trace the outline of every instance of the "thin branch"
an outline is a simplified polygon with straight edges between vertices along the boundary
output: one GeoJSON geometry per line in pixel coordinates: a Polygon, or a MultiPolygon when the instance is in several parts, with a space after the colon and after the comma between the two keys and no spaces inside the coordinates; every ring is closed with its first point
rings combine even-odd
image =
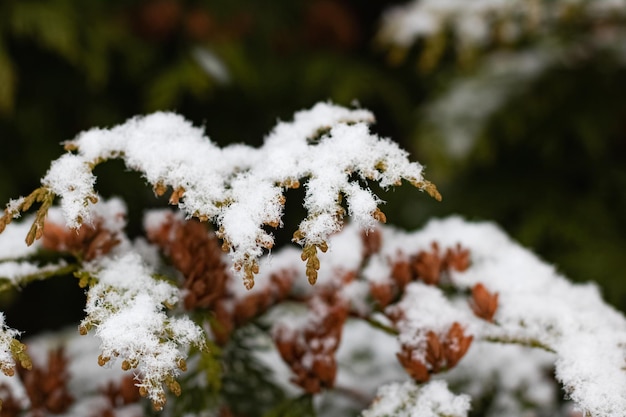
{"type": "Polygon", "coordinates": [[[492,343],[511,344],[515,344],[528,347],[542,349],[548,352],[555,353],[557,352],[550,347],[536,339],[528,338],[519,338],[503,336],[489,336],[482,339],[484,341],[492,343]]]}

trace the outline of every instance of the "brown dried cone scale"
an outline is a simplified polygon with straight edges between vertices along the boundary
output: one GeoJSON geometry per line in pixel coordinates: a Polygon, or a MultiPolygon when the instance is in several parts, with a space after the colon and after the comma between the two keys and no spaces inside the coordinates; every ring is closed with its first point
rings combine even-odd
{"type": "Polygon", "coordinates": [[[393,283],[388,281],[383,282],[370,282],[369,287],[370,294],[377,304],[379,308],[383,309],[389,305],[395,299],[396,293],[393,283]]]}
{"type": "Polygon", "coordinates": [[[263,289],[250,293],[240,299],[236,300],[233,312],[233,319],[235,326],[240,326],[245,324],[254,318],[267,311],[270,307],[287,298],[291,291],[293,284],[298,273],[296,270],[289,270],[285,269],[273,274],[269,277],[269,282],[263,289]]]}
{"type": "Polygon", "coordinates": [[[447,249],[444,260],[445,270],[454,270],[460,272],[466,271],[470,266],[471,263],[469,250],[462,247],[459,242],[455,247],[447,249]]]}
{"type": "Polygon", "coordinates": [[[103,225],[103,220],[96,220],[93,225],[83,224],[76,230],[72,230],[53,222],[45,222],[42,245],[46,249],[58,252],[67,252],[78,258],[89,261],[106,254],[112,250],[120,241],[116,234],[106,229],[103,225]]]}
{"type": "Polygon", "coordinates": [[[121,380],[118,385],[111,380],[103,390],[112,407],[118,407],[138,402],[141,398],[138,387],[136,385],[135,379],[134,375],[126,375],[121,380]]]}
{"type": "Polygon", "coordinates": [[[412,264],[413,269],[418,278],[427,284],[432,285],[437,285],[439,281],[444,265],[443,259],[440,256],[440,250],[437,242],[432,242],[432,252],[420,251],[414,258],[412,264]]]}
{"type": "MultiPolygon", "coordinates": [[[[112,381],[109,382],[101,391],[108,400],[108,406],[97,411],[97,413],[91,415],[90,417],[116,417],[116,409],[124,407],[138,402],[141,397],[139,392],[139,388],[135,385],[135,379],[134,375],[125,375],[118,384],[112,381]]],[[[128,417],[140,417],[143,415],[140,411],[135,414],[128,417]]],[[[124,415],[127,415],[126,409],[124,415]]]]}
{"type": "Polygon", "coordinates": [[[397,254],[398,258],[391,266],[391,273],[389,278],[380,282],[370,282],[370,293],[375,302],[377,303],[379,308],[383,309],[393,302],[402,292],[406,286],[414,277],[414,276],[410,262],[405,259],[403,259],[401,254],[397,254]]]}
{"type": "MultiPolygon", "coordinates": [[[[440,283],[441,277],[445,274],[449,274],[451,270],[461,272],[467,270],[470,265],[470,252],[459,244],[446,250],[445,256],[441,256],[439,244],[433,241],[431,251],[420,251],[416,254],[407,258],[399,252],[394,259],[390,259],[391,273],[388,279],[370,283],[370,292],[372,297],[377,303],[379,308],[385,308],[395,300],[402,292],[408,283],[418,279],[430,285],[436,285],[440,283]]],[[[367,243],[364,237],[365,255],[372,251],[376,244],[380,244],[380,238],[370,238],[374,242],[367,243]]]]}
{"type": "Polygon", "coordinates": [[[222,261],[222,253],[219,242],[214,233],[208,231],[206,225],[196,220],[184,220],[177,217],[173,213],[169,213],[158,229],[148,229],[147,234],[150,241],[157,244],[170,259],[172,263],[183,275],[185,279],[183,286],[186,291],[184,300],[185,308],[189,310],[201,308],[205,309],[213,307],[217,301],[225,295],[227,281],[229,277],[226,264],[222,261]]]}
{"type": "Polygon", "coordinates": [[[23,408],[19,400],[14,397],[11,389],[9,385],[5,383],[1,383],[0,386],[0,416],[5,417],[18,417],[21,413],[23,408]]]}
{"type": "Polygon", "coordinates": [[[324,388],[332,388],[336,377],[337,365],[335,354],[339,346],[343,327],[348,315],[348,305],[335,294],[326,293],[314,296],[309,302],[311,309],[309,321],[303,329],[292,329],[285,327],[277,327],[274,333],[274,339],[278,350],[281,356],[295,374],[291,381],[304,389],[308,393],[318,393],[324,388]]]}
{"type": "Polygon", "coordinates": [[[243,297],[236,299],[227,289],[228,282],[232,277],[226,264],[222,259],[223,251],[215,233],[208,231],[204,224],[196,220],[185,220],[169,212],[158,227],[147,230],[148,238],[159,246],[172,263],[183,275],[185,279],[182,287],[186,290],[184,301],[187,310],[202,309],[211,309],[213,314],[211,329],[217,344],[224,345],[229,339],[230,335],[235,328],[244,324],[263,313],[272,306],[286,298],[290,292],[297,273],[295,270],[280,270],[270,276],[269,281],[263,288],[257,288],[243,297]]]}
{"type": "Polygon", "coordinates": [[[470,305],[475,315],[487,321],[492,322],[498,307],[498,293],[490,293],[482,283],[478,283],[472,287],[472,293],[470,301],[470,305]]]}
{"type": "Polygon", "coordinates": [[[453,368],[460,360],[465,355],[471,344],[473,337],[465,335],[463,328],[458,322],[454,322],[446,334],[443,338],[432,331],[428,331],[426,336],[425,351],[419,351],[415,348],[407,344],[403,344],[400,351],[397,355],[398,360],[412,378],[418,382],[425,382],[430,379],[430,375],[436,373],[453,368]]]}
{"type": "Polygon", "coordinates": [[[382,236],[382,232],[378,229],[374,229],[369,231],[363,231],[361,234],[361,239],[363,246],[363,258],[366,259],[379,252],[381,248],[383,243],[382,236]]]}
{"type": "MultiPolygon", "coordinates": [[[[41,366],[33,365],[32,370],[27,370],[17,365],[18,373],[30,402],[30,416],[35,417],[42,417],[52,414],[59,414],[67,411],[74,401],[74,399],[70,394],[67,385],[69,381],[69,374],[67,369],[68,359],[65,357],[63,349],[49,351],[47,369],[41,366]]],[[[4,416],[4,408],[2,411],[4,416]]]]}
{"type": "Polygon", "coordinates": [[[427,284],[436,286],[439,282],[443,273],[448,273],[452,270],[460,272],[467,270],[470,265],[470,255],[469,250],[465,249],[458,243],[454,248],[448,248],[442,257],[438,242],[431,242],[432,251],[420,251],[413,259],[412,266],[417,277],[427,284]]]}
{"type": "Polygon", "coordinates": [[[255,289],[241,298],[235,299],[230,295],[218,300],[213,311],[215,316],[211,328],[216,341],[220,345],[226,344],[233,330],[237,327],[243,326],[250,321],[266,312],[273,306],[286,299],[290,295],[295,279],[298,274],[297,270],[284,269],[276,272],[269,277],[269,282],[264,287],[255,289]]]}

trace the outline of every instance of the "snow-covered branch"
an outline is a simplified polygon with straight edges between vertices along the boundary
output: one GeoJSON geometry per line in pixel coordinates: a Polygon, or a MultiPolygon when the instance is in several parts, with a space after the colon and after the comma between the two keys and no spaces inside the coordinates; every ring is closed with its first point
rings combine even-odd
{"type": "MultiPolygon", "coordinates": [[[[626,3],[622,0],[562,0],[546,2],[534,0],[453,0],[449,1],[427,0],[413,0],[390,9],[383,15],[380,37],[382,41],[403,48],[408,48],[418,40],[441,34],[444,30],[450,30],[461,47],[481,48],[493,43],[511,44],[530,34],[540,34],[551,31],[559,25],[577,24],[585,21],[606,29],[614,22],[626,18],[626,3]]],[[[598,39],[607,35],[597,32],[598,39]]]]}
{"type": "Polygon", "coordinates": [[[166,306],[174,306],[178,301],[178,289],[167,282],[153,278],[138,253],[131,252],[123,255],[104,258],[95,265],[92,273],[98,281],[89,288],[86,309],[87,317],[81,322],[80,333],[85,335],[90,329],[95,327],[95,333],[102,341],[98,362],[103,366],[110,361],[122,360],[121,368],[125,370],[136,369],[139,381],[138,386],[142,395],[150,398],[157,409],[161,409],[167,400],[163,388],[164,383],[176,395],[180,395],[180,385],[175,381],[180,372],[186,370],[185,360],[189,346],[204,348],[204,331],[187,317],[168,317],[165,312],[166,306]]]}
{"type": "MultiPolygon", "coordinates": [[[[113,158],[122,158],[128,168],[141,172],[157,194],[163,194],[170,186],[173,190],[170,201],[177,205],[189,216],[215,222],[225,246],[231,250],[234,267],[242,272],[247,287],[251,287],[263,249],[274,247],[274,237],[265,230],[265,226],[278,227],[282,222],[285,188],[298,188],[301,182],[307,181],[304,205],[308,213],[293,238],[304,246],[303,258],[308,260],[309,280],[315,282],[317,248],[324,249],[327,237],[341,229],[345,210],[341,202],[345,196],[348,211],[352,219],[367,229],[386,218],[378,208],[380,201],[367,187],[362,188],[358,180],[376,181],[383,187],[400,184],[403,179],[439,198],[435,187],[423,179],[421,165],[408,161],[408,154],[393,142],[370,133],[366,124],[373,122],[373,115],[365,110],[351,110],[333,105],[321,103],[309,110],[296,113],[293,123],[280,122],[266,139],[262,147],[257,149],[242,145],[234,145],[221,149],[211,142],[201,130],[174,113],[159,113],[133,119],[111,129],[93,129],[64,144],[70,152],[55,161],[42,181],[43,189],[61,197],[61,205],[69,227],[74,228],[91,221],[88,206],[98,199],[94,186],[96,179],[92,171],[97,164],[113,158]]],[[[14,203],[5,214],[5,223],[27,208],[14,203]]],[[[47,193],[38,191],[45,203],[51,200],[47,193]]]]}
{"type": "MultiPolygon", "coordinates": [[[[165,386],[176,395],[187,390],[221,389],[206,381],[219,379],[220,365],[207,345],[236,349],[238,333],[253,321],[273,349],[263,359],[306,394],[345,393],[363,409],[365,417],[392,415],[467,416],[471,396],[493,396],[492,414],[521,415],[523,401],[551,411],[560,408],[550,396],[556,391],[544,374],[549,366],[568,397],[584,412],[595,417],[621,416],[626,410],[626,373],[623,368],[626,342],[626,318],[603,301],[595,285],[574,285],[490,223],[469,223],[458,217],[432,221],[422,229],[411,233],[375,224],[385,217],[377,208],[379,201],[364,184],[371,180],[387,187],[406,180],[438,197],[435,188],[422,178],[422,166],[408,161],[407,154],[391,142],[372,135],[364,122],[372,120],[370,112],[321,104],[308,111],[297,113],[292,123],[279,123],[259,149],[238,145],[219,149],[180,116],[161,113],[131,120],[113,129],[88,131],[66,145],[71,151],[54,162],[39,191],[9,203],[2,225],[5,233],[0,239],[0,277],[7,286],[19,286],[50,273],[73,272],[87,292],[86,315],[79,328],[82,335],[92,330],[100,341],[98,363],[107,367],[119,360],[123,370],[132,372],[132,383],[160,409],[166,400],[165,386]],[[145,216],[146,240],[131,241],[124,232],[126,208],[120,199],[100,200],[94,190],[93,166],[112,158],[122,158],[128,167],[140,171],[159,194],[172,187],[172,200],[182,211],[148,211],[145,216]],[[305,249],[284,248],[262,257],[264,247],[273,247],[273,238],[263,227],[281,225],[285,189],[307,181],[303,205],[309,211],[294,237],[305,249]],[[246,292],[231,267],[257,274],[258,285],[246,292]],[[529,366],[506,366],[511,356],[535,347],[540,353],[524,355],[529,366]],[[36,215],[7,224],[36,202],[43,206],[36,215]],[[35,262],[42,251],[58,261],[48,265],[35,262]],[[30,247],[20,242],[23,235],[42,238],[30,247]],[[219,230],[212,233],[201,220],[214,220],[219,230]],[[343,196],[352,221],[344,226],[343,196]],[[61,208],[51,207],[54,195],[61,196],[61,208]],[[204,385],[198,383],[203,366],[208,369],[204,385]],[[203,352],[188,362],[191,347],[203,352]],[[230,258],[219,250],[222,245],[232,250],[230,258]]],[[[0,314],[0,367],[7,375],[30,364],[17,330],[9,328],[0,314]]],[[[51,355],[52,368],[68,368],[61,351],[51,355]]],[[[66,408],[71,399],[65,382],[57,381],[66,408]]],[[[43,388],[21,376],[30,393],[43,388]]],[[[233,372],[247,365],[239,363],[223,370],[233,372]]]]}

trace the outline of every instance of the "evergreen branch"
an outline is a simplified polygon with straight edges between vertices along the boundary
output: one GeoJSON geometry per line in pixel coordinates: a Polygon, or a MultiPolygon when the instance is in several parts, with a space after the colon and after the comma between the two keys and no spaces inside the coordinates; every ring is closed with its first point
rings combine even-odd
{"type": "Polygon", "coordinates": [[[44,186],[36,189],[27,196],[12,200],[8,203],[0,220],[0,234],[4,231],[7,225],[11,223],[13,219],[20,217],[21,213],[28,211],[33,204],[38,203],[42,203],[37,212],[35,220],[26,238],[26,243],[30,246],[34,241],[42,236],[43,230],[43,224],[48,210],[51,206],[54,200],[54,194],[51,190],[44,186]]]}
{"type": "MultiPolygon", "coordinates": [[[[378,182],[382,188],[400,184],[404,179],[440,201],[441,197],[432,183],[423,179],[422,165],[408,160],[408,154],[395,143],[370,134],[367,124],[373,122],[373,114],[364,110],[351,110],[329,104],[321,103],[311,109],[297,113],[292,123],[279,123],[258,149],[243,146],[220,148],[208,140],[201,130],[174,114],[158,113],[142,118],[136,118],[109,130],[95,129],[81,134],[75,140],[64,143],[68,153],[53,162],[42,182],[43,186],[20,203],[17,212],[27,209],[35,198],[42,203],[26,241],[31,244],[42,235],[45,215],[55,195],[61,196],[61,205],[68,227],[76,228],[90,219],[89,205],[96,201],[94,166],[111,159],[122,159],[128,168],[142,173],[158,195],[172,187],[170,203],[178,205],[187,215],[215,222],[225,250],[230,251],[234,268],[243,277],[245,286],[251,288],[259,268],[258,260],[265,250],[274,247],[274,237],[265,228],[280,226],[286,200],[285,189],[299,187],[302,181],[307,181],[306,194],[303,204],[308,213],[300,224],[293,240],[303,246],[303,256],[309,281],[315,283],[319,266],[317,250],[325,251],[328,237],[343,228],[345,211],[340,200],[345,197],[349,214],[356,223],[367,230],[387,219],[378,206],[380,202],[368,186],[359,182],[359,178],[378,182]]],[[[5,214],[1,224],[7,224],[17,213],[14,207],[5,214]]]]}
{"type": "Polygon", "coordinates": [[[65,264],[61,265],[48,265],[41,267],[38,272],[25,275],[14,279],[0,277],[0,293],[16,287],[16,285],[25,286],[35,281],[45,280],[53,277],[73,274],[78,270],[79,266],[76,264],[65,264]]]}
{"type": "Polygon", "coordinates": [[[353,317],[356,317],[362,319],[374,328],[381,330],[390,335],[396,336],[400,334],[398,330],[379,321],[369,316],[361,316],[357,315],[353,317]]]}
{"type": "Polygon", "coordinates": [[[552,353],[557,353],[554,349],[536,339],[530,338],[517,337],[509,336],[488,336],[481,339],[484,341],[492,343],[512,344],[534,348],[538,348],[546,351],[552,353]]]}

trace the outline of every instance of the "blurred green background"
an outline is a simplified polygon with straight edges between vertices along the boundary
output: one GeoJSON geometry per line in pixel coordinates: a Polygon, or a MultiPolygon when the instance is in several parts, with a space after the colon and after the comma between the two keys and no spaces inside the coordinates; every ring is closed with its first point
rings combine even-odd
{"type": "MultiPolygon", "coordinates": [[[[0,202],[26,194],[37,187],[51,160],[63,153],[60,143],[91,127],[110,127],[136,115],[159,110],[173,110],[205,128],[210,138],[221,145],[236,142],[258,145],[278,120],[289,120],[295,111],[309,107],[321,100],[371,109],[378,119],[373,131],[396,140],[427,168],[427,177],[438,185],[445,199],[439,204],[406,185],[382,195],[389,202],[383,209],[390,223],[413,230],[432,218],[458,213],[472,220],[491,220],[575,281],[598,281],[607,300],[626,312],[626,267],[622,259],[626,243],[626,55],[593,45],[576,52],[602,28],[622,33],[625,26],[621,19],[599,21],[582,13],[565,22],[548,22],[539,30],[530,30],[514,42],[489,41],[480,48],[461,49],[452,26],[403,48],[383,40],[380,34],[381,17],[387,8],[404,2],[343,0],[205,1],[177,0],[132,1],[112,0],[3,0],[0,4],[0,202]],[[547,63],[529,79],[521,75],[516,61],[531,53],[542,53],[547,63]]],[[[53,283],[39,283],[16,294],[6,307],[10,326],[32,332],[81,318],[81,291],[71,278],[53,283]],[[31,318],[22,312],[36,305],[39,312],[59,311],[31,318]]],[[[98,168],[98,189],[104,196],[121,195],[129,205],[130,231],[139,234],[142,209],[160,203],[137,174],[125,172],[121,164],[110,163],[98,168]]]]}

